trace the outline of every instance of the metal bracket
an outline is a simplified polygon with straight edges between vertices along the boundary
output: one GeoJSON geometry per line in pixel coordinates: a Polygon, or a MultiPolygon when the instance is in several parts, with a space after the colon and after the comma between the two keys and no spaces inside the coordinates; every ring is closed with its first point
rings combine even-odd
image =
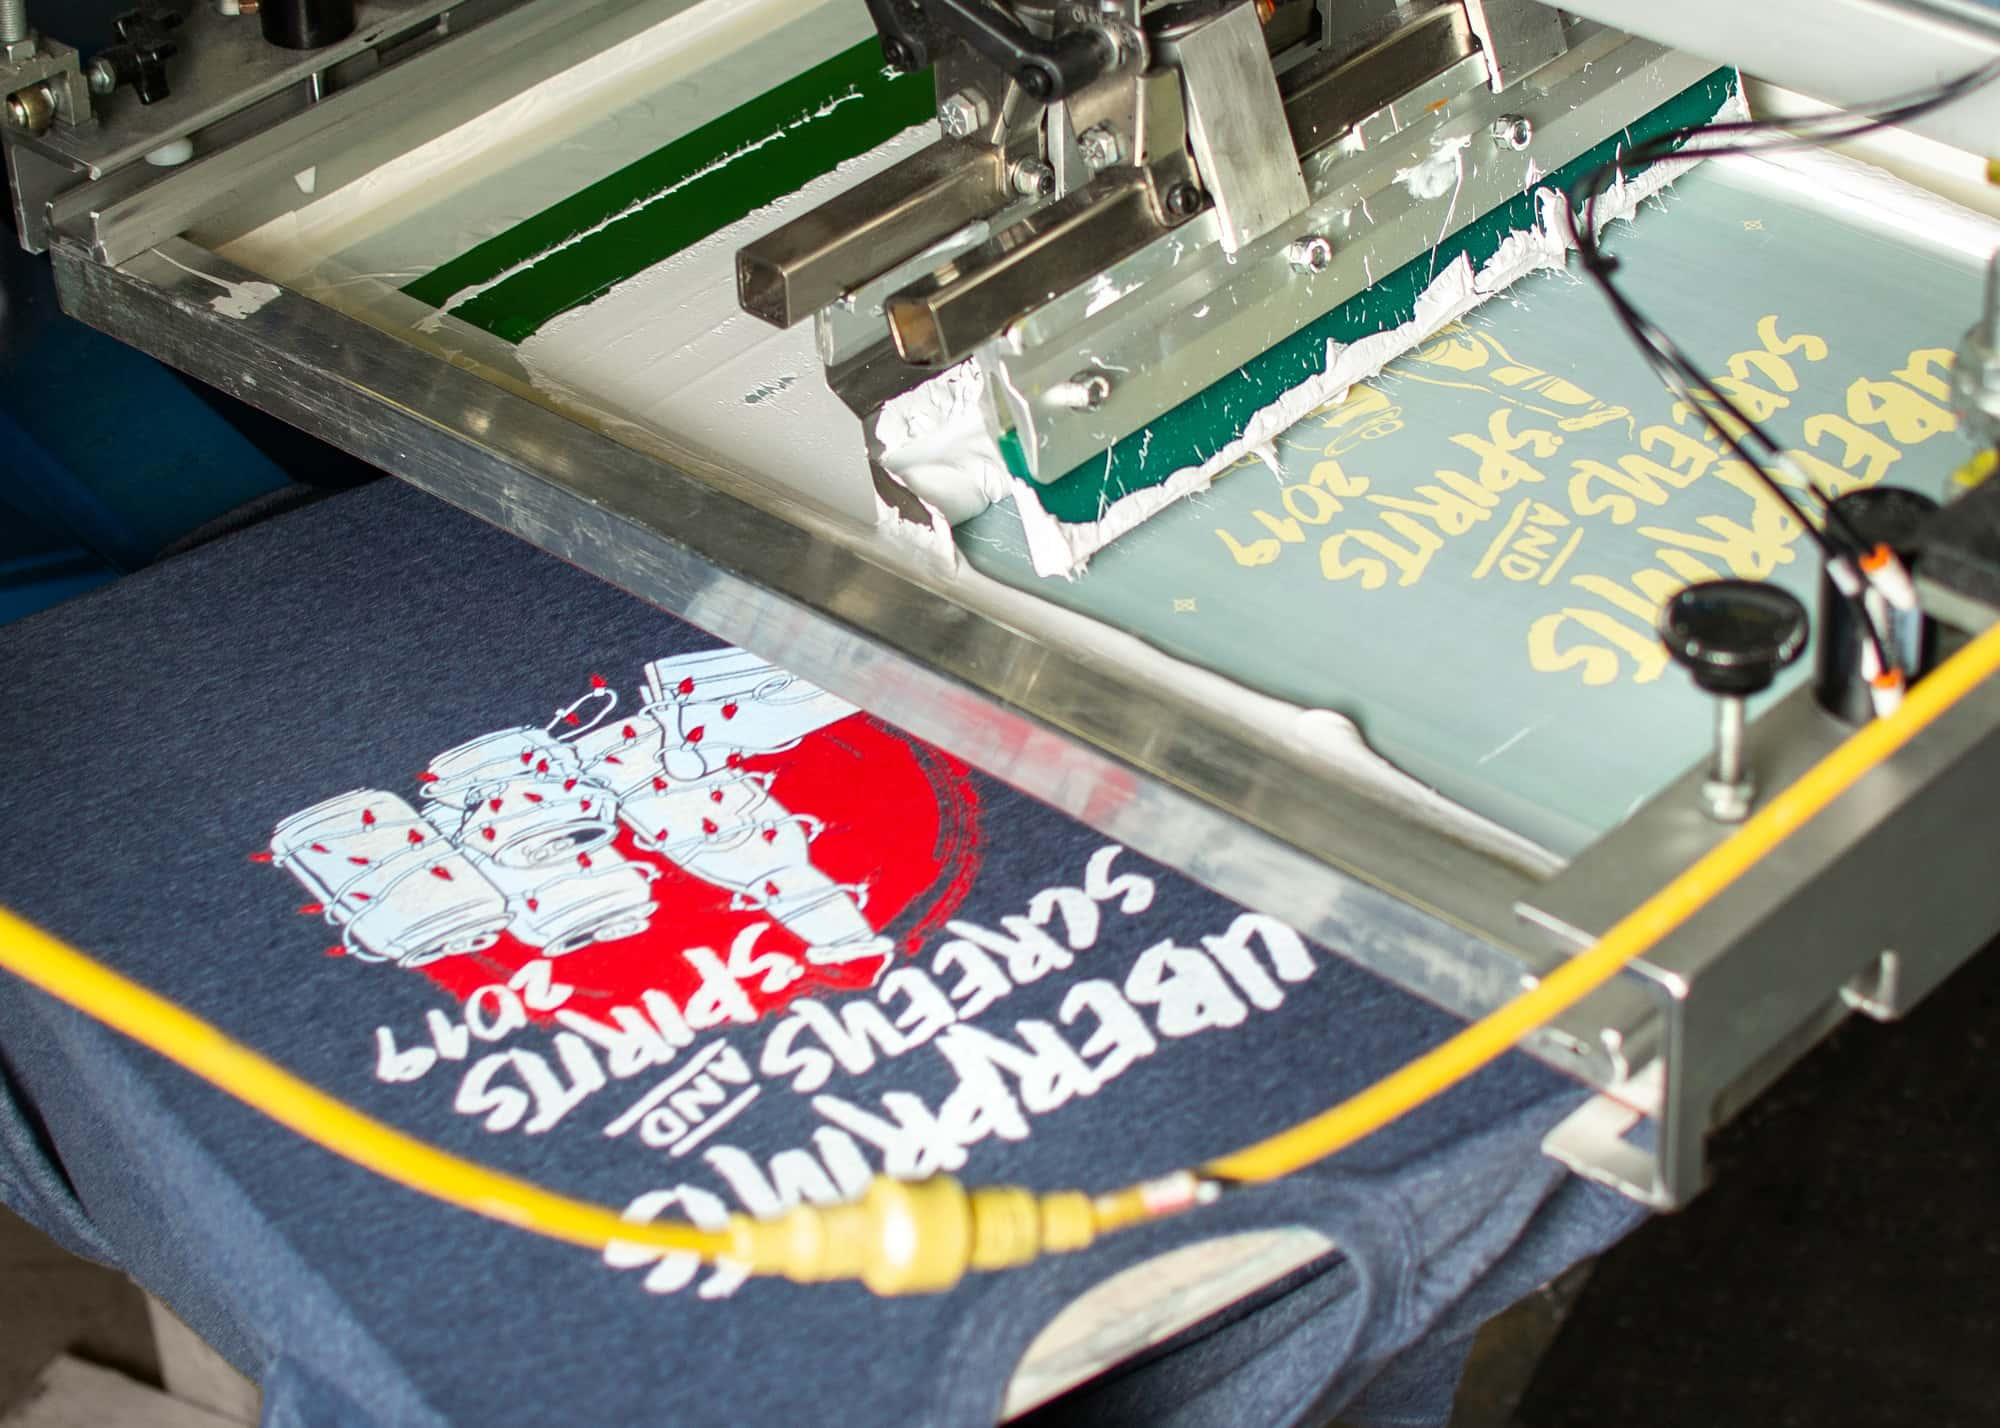
{"type": "Polygon", "coordinates": [[[1309,196],[1255,6],[1246,0],[1175,42],[1185,90],[1188,129],[1198,172],[1219,215],[1222,248],[1231,255],[1286,223],[1306,208],[1309,196]]]}
{"type": "Polygon", "coordinates": [[[1567,47],[1562,19],[1554,7],[1532,0],[1463,0],[1469,21],[1488,62],[1491,86],[1496,93],[1507,89],[1565,52],[1567,47]]]}

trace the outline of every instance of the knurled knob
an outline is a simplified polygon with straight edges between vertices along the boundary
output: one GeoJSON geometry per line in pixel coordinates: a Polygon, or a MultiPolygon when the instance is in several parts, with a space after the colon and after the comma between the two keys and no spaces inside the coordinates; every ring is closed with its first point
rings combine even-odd
{"type": "Polygon", "coordinates": [[[1659,623],[1659,634],[1670,655],[1691,674],[1697,686],[1710,694],[1745,698],[1770,687],[1779,672],[1794,662],[1805,648],[1809,631],[1808,611],[1796,597],[1772,583],[1739,579],[1721,579],[1688,586],[1666,602],[1659,623]]]}

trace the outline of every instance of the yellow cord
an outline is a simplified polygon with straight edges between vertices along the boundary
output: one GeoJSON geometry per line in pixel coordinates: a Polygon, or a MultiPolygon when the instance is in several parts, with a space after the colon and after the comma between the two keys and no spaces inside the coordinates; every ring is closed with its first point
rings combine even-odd
{"type": "Polygon", "coordinates": [[[632,1224],[607,1208],[572,1199],[449,1154],[382,1123],[306,1083],[189,1012],[89,958],[6,909],[0,907],[0,966],[174,1061],[308,1139],[397,1183],[472,1211],[553,1238],[597,1249],[615,1239],[663,1250],[684,1250],[712,1257],[725,1250],[728,1236],[679,1223],[632,1224]]]}
{"type": "Polygon", "coordinates": [[[908,1185],[879,1177],[859,1204],[826,1207],[802,1206],[773,1221],[733,1215],[727,1230],[711,1232],[680,1222],[629,1223],[607,1208],[571,1199],[429,1146],[321,1092],[183,1010],[0,907],[0,966],[187,1068],[313,1142],[412,1190],[524,1229],[597,1250],[614,1241],[732,1261],[804,1282],[856,1277],[881,1294],[949,1289],[969,1269],[997,1269],[1085,1246],[1102,1234],[1192,1207],[1202,1199],[1201,1173],[1243,1182],[1274,1179],[1355,1143],[1500,1057],[1523,1037],[1574,1005],[1663,940],[1776,846],[2000,669],[2000,627],[1996,625],[1914,687],[1896,712],[1861,728],[1722,843],[1626,916],[1595,945],[1544,978],[1536,987],[1345,1102],[1293,1128],[1190,1171],[1091,1198],[1073,1190],[1040,1195],[1011,1186],[966,1190],[947,1177],[908,1185]]]}
{"type": "Polygon", "coordinates": [[[1241,1181],[1271,1180],[1350,1146],[1498,1059],[1525,1036],[1574,1006],[1672,933],[1773,849],[2000,668],[2000,626],[1994,626],[1913,687],[1896,712],[1865,724],[1724,840],[1618,922],[1595,945],[1544,977],[1537,985],[1427,1053],[1328,1111],[1256,1144],[1207,1163],[1206,1172],[1241,1181]]]}

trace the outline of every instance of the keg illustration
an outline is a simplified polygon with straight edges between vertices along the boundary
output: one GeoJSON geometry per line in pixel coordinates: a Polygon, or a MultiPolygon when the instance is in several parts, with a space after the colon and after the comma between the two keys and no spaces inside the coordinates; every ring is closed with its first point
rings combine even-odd
{"type": "Polygon", "coordinates": [[[494,945],[510,918],[505,896],[445,834],[402,798],[383,790],[360,789],[332,798],[283,820],[275,829],[270,845],[274,862],[295,877],[318,904],[327,923],[341,930],[345,949],[362,960],[418,967],[448,956],[482,951],[494,945]]]}
{"type": "Polygon", "coordinates": [[[616,797],[583,776],[583,768],[572,747],[541,729],[517,728],[493,733],[457,746],[432,759],[423,789],[432,818],[457,842],[502,866],[530,869],[567,862],[607,844],[617,833],[616,797]]]}
{"type": "Polygon", "coordinates": [[[812,960],[835,962],[882,954],[888,947],[865,920],[860,890],[841,885],[812,864],[810,844],[823,825],[810,815],[794,813],[772,795],[773,774],[741,767],[743,759],[788,750],[809,734],[856,713],[856,708],[746,651],[722,650],[662,660],[647,666],[647,703],[642,712],[624,720],[609,720],[572,745],[587,777],[617,792],[619,816],[639,847],[732,894],[735,904],[765,912],[809,945],[812,960]]]}
{"type": "Polygon", "coordinates": [[[680,740],[719,746],[726,752],[771,754],[792,747],[809,734],[858,712],[857,708],[769,662],[738,648],[672,657],[646,666],[648,708],[660,719],[670,743],[680,740]]]}
{"type": "Polygon", "coordinates": [[[469,847],[465,851],[475,866],[503,894],[510,917],[511,935],[551,956],[559,956],[595,942],[607,942],[637,935],[647,930],[655,907],[650,886],[659,869],[633,861],[609,846],[577,854],[567,866],[543,864],[531,869],[504,864],[469,847]]]}

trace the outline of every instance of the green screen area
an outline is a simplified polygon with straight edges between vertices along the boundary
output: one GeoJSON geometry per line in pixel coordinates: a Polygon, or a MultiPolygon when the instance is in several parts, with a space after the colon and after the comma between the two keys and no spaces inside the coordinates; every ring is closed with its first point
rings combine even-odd
{"type": "Polygon", "coordinates": [[[576,193],[407,285],[404,292],[434,307],[450,305],[452,315],[512,343],[523,340],[557,315],[588,303],[613,287],[877,146],[933,114],[933,84],[929,71],[900,76],[887,69],[872,38],[841,53],[576,193]]]}

